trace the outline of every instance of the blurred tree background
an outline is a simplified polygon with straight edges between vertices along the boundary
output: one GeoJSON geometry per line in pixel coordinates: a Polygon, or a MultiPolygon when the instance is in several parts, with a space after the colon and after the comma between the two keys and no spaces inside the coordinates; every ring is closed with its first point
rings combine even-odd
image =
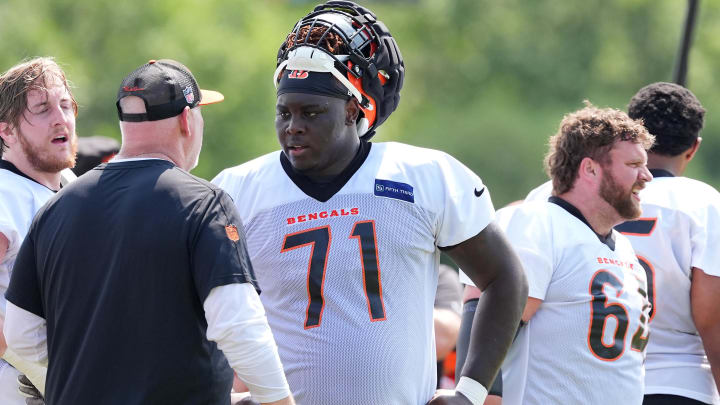
{"type": "MultiPolygon", "coordinates": [[[[554,133],[564,113],[580,108],[585,98],[597,105],[625,109],[634,91],[653,81],[671,81],[687,3],[679,0],[595,0],[573,1],[541,0],[398,0],[394,1],[362,1],[386,23],[400,45],[406,64],[406,79],[399,108],[381,128],[374,141],[399,141],[448,151],[478,173],[489,186],[497,207],[524,196],[529,190],[546,179],[541,164],[548,136],[554,133]]],[[[191,68],[202,87],[223,91],[226,102],[205,108],[205,145],[195,174],[210,179],[223,168],[240,163],[278,148],[273,126],[275,93],[272,81],[277,49],[295,22],[320,1],[291,0],[165,0],[143,1],[89,0],[0,0],[0,70],[5,70],[26,57],[53,55],[65,68],[80,106],[78,135],[103,135],[120,139],[114,97],[122,77],[149,59],[174,58],[191,68]]],[[[720,77],[720,1],[701,0],[687,84],[708,110],[702,148],[687,174],[720,188],[720,77]]]]}

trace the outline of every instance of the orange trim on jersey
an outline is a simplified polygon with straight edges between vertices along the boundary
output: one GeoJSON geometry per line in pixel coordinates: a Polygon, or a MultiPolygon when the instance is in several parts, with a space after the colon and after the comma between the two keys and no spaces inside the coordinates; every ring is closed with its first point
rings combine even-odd
{"type": "Polygon", "coordinates": [[[648,291],[648,300],[652,305],[651,309],[651,313],[648,321],[649,324],[653,319],[657,311],[656,300],[657,293],[655,280],[656,274],[654,267],[650,261],[646,258],[642,256],[638,255],[638,259],[643,262],[647,264],[651,272],[652,277],[650,278],[653,280],[648,280],[652,285],[652,295],[651,297],[648,291]]]}
{"type": "Polygon", "coordinates": [[[619,232],[624,235],[633,236],[646,237],[651,235],[654,231],[657,226],[658,222],[657,217],[645,217],[643,218],[638,218],[628,222],[645,221],[653,221],[653,225],[650,230],[646,233],[639,233],[623,232],[619,232]]]}
{"type": "Polygon", "coordinates": [[[281,253],[289,251],[309,245],[311,245],[310,259],[308,261],[308,266],[306,278],[306,289],[308,300],[308,304],[306,308],[306,315],[304,324],[304,329],[310,329],[318,327],[321,325],[325,304],[324,293],[324,284],[328,258],[332,238],[331,233],[330,226],[327,225],[314,228],[307,229],[289,234],[285,235],[282,245],[281,253]],[[325,253],[320,288],[320,295],[322,299],[322,303],[318,319],[317,325],[305,326],[309,318],[309,312],[311,304],[310,281],[310,276],[316,243],[317,242],[313,241],[298,245],[288,248],[284,248],[288,237],[313,231],[318,230],[323,228],[327,229],[328,237],[328,246],[325,253]]]}
{"type": "MultiPolygon", "coordinates": [[[[612,303],[608,305],[608,296],[604,291],[606,283],[603,284],[601,289],[605,298],[604,307],[607,308],[611,306],[618,306],[622,308],[628,321],[627,322],[628,326],[626,328],[621,340],[622,342],[622,349],[619,354],[615,357],[608,359],[598,356],[593,349],[590,341],[592,330],[592,325],[594,317],[594,313],[593,302],[595,298],[592,292],[592,281],[600,272],[604,272],[615,278],[622,287],[618,291],[615,298],[619,297],[624,289],[624,286],[621,280],[609,271],[605,269],[600,269],[594,273],[590,280],[588,291],[591,298],[590,305],[590,319],[586,341],[590,352],[593,356],[602,361],[609,362],[615,361],[623,355],[625,350],[625,339],[627,335],[627,328],[629,328],[629,314],[626,307],[620,303],[612,303]]],[[[600,342],[603,347],[608,348],[614,347],[617,340],[615,336],[618,330],[616,326],[616,331],[613,335],[613,344],[608,346],[603,340],[607,323],[607,318],[611,316],[616,318],[618,328],[620,323],[620,321],[615,314],[608,314],[603,319],[603,323],[600,338],[600,342]]]]}
{"type": "MultiPolygon", "coordinates": [[[[641,336],[637,339],[645,343],[641,343],[642,347],[641,349],[635,348],[632,344],[633,342],[631,341],[631,350],[637,352],[643,352],[647,346],[647,342],[649,338],[649,333],[648,336],[643,337],[641,336]]],[[[636,334],[640,331],[640,327],[639,327],[635,334],[636,334]]],[[[633,341],[634,339],[634,334],[633,336],[633,341]]],[[[646,329],[642,330],[645,331],[646,329]]]]}
{"type": "Polygon", "coordinates": [[[382,293],[381,272],[379,264],[379,253],[377,243],[377,237],[375,225],[375,220],[368,220],[364,221],[358,221],[354,224],[349,238],[358,240],[359,252],[361,260],[363,287],[365,294],[370,318],[371,322],[382,321],[386,320],[386,312],[382,293]],[[375,250],[375,264],[377,268],[378,292],[378,296],[381,304],[383,317],[381,318],[375,318],[373,317],[371,304],[367,289],[366,278],[365,261],[363,260],[362,237],[361,235],[353,235],[358,224],[362,223],[369,223],[372,225],[374,246],[375,250]]]}
{"type": "MultiPolygon", "coordinates": [[[[644,309],[647,307],[643,306],[640,319],[640,323],[637,330],[633,335],[631,342],[631,350],[638,352],[643,352],[647,346],[649,338],[649,331],[648,326],[654,317],[656,312],[655,301],[656,290],[655,289],[655,271],[650,261],[643,257],[638,255],[638,258],[644,271],[647,271],[641,263],[646,263],[650,271],[650,278],[653,279],[647,281],[652,283],[652,296],[649,290],[646,297],[650,308],[649,320],[645,321],[644,309]],[[636,348],[636,338],[639,342],[638,343],[639,348],[636,348]]],[[[642,296],[642,290],[639,288],[641,294],[642,296]]]]}

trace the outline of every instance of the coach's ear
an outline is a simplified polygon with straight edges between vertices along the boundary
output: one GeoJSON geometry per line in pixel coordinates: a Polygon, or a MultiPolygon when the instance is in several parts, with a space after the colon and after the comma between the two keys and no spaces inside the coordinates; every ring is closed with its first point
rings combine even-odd
{"type": "Polygon", "coordinates": [[[187,136],[191,135],[191,122],[192,118],[191,115],[190,107],[186,106],[183,110],[178,116],[180,128],[182,135],[187,136]]]}

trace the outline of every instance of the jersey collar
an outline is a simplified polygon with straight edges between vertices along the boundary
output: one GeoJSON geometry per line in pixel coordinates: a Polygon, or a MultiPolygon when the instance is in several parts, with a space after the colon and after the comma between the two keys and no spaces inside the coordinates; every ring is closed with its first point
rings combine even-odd
{"type": "Polygon", "coordinates": [[[321,183],[313,181],[308,177],[294,170],[289,160],[281,150],[280,155],[280,160],[282,167],[287,175],[293,182],[299,188],[307,195],[321,202],[326,202],[342,188],[362,165],[369,154],[372,144],[361,139],[359,149],[355,156],[346,169],[328,183],[321,183]]]}
{"type": "Polygon", "coordinates": [[[548,201],[557,205],[564,209],[569,213],[577,218],[590,228],[590,229],[598,238],[602,243],[608,246],[611,250],[615,251],[615,236],[613,231],[611,230],[609,234],[604,236],[599,234],[595,232],[578,208],[573,205],[565,200],[556,196],[552,196],[548,198],[548,201]]]}
{"type": "Polygon", "coordinates": [[[59,190],[54,190],[48,187],[32,178],[21,171],[11,162],[6,160],[0,159],[0,169],[4,169],[9,171],[19,176],[23,177],[44,187],[50,190],[55,193],[59,190]]]}
{"type": "Polygon", "coordinates": [[[650,172],[654,178],[663,177],[675,177],[675,175],[669,171],[662,169],[649,169],[650,172]]]}

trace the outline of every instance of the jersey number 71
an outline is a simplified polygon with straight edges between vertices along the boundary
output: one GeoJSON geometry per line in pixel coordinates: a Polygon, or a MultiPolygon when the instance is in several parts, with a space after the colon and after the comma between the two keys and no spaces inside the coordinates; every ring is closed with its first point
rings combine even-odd
{"type": "MultiPolygon", "coordinates": [[[[307,329],[320,326],[324,305],[324,297],[323,292],[326,267],[332,239],[330,226],[322,226],[286,235],[281,249],[283,253],[291,250],[307,246],[311,247],[310,257],[307,274],[307,291],[309,299],[304,326],[307,329]]],[[[367,299],[370,321],[381,321],[386,319],[385,310],[382,295],[382,288],[380,278],[380,269],[378,261],[375,221],[357,221],[353,227],[349,237],[358,241],[363,272],[363,281],[365,294],[367,299]]]]}

